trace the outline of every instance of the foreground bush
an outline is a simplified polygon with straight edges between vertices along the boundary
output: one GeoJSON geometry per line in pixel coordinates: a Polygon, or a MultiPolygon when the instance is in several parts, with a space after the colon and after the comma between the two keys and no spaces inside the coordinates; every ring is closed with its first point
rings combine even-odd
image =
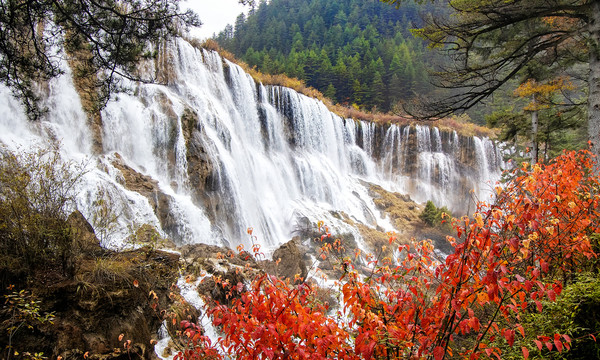
{"type": "MultiPolygon", "coordinates": [[[[184,322],[191,347],[179,355],[184,358],[221,357],[224,353],[240,359],[262,358],[267,359],[323,359],[327,358],[348,359],[407,359],[430,358],[437,360],[453,357],[476,359],[481,357],[502,359],[504,354],[517,352],[521,358],[567,352],[573,344],[570,336],[557,327],[533,328],[527,317],[547,312],[560,297],[563,288],[577,282],[579,273],[596,270],[593,234],[600,232],[598,217],[599,183],[589,152],[568,152],[547,165],[527,166],[515,170],[512,181],[498,190],[494,204],[480,203],[474,216],[453,221],[457,236],[448,238],[455,252],[442,261],[437,260],[430,242],[397,246],[394,259],[368,258],[371,276],[360,276],[350,258],[341,259],[340,266],[343,273],[338,291],[343,295],[340,308],[333,313],[315,299],[315,289],[306,284],[295,287],[267,276],[257,277],[245,294],[228,306],[219,306],[209,309],[215,325],[220,325],[224,335],[217,344],[212,344],[195,325],[184,322]]],[[[394,246],[395,237],[390,237],[390,246],[394,246]]]]}
{"type": "Polygon", "coordinates": [[[14,153],[0,146],[0,257],[10,268],[12,263],[15,268],[25,270],[41,266],[54,265],[68,272],[72,239],[67,221],[68,215],[74,208],[74,188],[84,173],[83,166],[63,161],[58,149],[41,148],[33,151],[14,153]]]}

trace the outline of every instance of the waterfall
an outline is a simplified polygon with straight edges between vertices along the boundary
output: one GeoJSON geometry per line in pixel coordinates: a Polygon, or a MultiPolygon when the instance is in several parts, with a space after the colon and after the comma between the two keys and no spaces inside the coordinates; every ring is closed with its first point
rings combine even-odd
{"type": "Polygon", "coordinates": [[[0,86],[0,108],[4,116],[0,121],[0,141],[13,149],[26,147],[36,142],[61,141],[64,155],[72,159],[92,159],[92,165],[78,191],[77,205],[89,220],[94,214],[94,198],[107,195],[120,215],[119,230],[102,241],[108,246],[119,247],[131,227],[147,222],[179,243],[203,243],[235,246],[239,244],[250,245],[249,226],[266,253],[291,238],[304,221],[325,221],[334,231],[354,234],[360,247],[364,247],[357,230],[341,218],[386,230],[393,230],[390,221],[380,214],[369,191],[368,183],[377,184],[388,190],[408,194],[416,201],[423,202],[429,199],[458,211],[466,209],[471,189],[481,197],[491,187],[487,185],[499,178],[503,164],[498,147],[490,139],[464,136],[421,125],[382,125],[342,118],[330,112],[323,103],[284,87],[258,84],[237,65],[221,58],[217,53],[198,49],[181,39],[166,44],[165,53],[169,55],[168,69],[159,69],[151,63],[146,65],[147,71],[169,71],[168,85],[125,83],[134,91],[117,95],[101,113],[103,149],[101,154],[92,153],[91,129],[74,87],[68,66],[63,76],[52,80],[45,104],[50,111],[40,125],[28,122],[21,107],[4,86],[0,86]]]}

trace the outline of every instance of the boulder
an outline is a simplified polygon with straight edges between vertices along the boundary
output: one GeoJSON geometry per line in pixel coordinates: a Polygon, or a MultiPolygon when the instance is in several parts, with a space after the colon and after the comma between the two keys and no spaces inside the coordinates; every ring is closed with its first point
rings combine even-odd
{"type": "Polygon", "coordinates": [[[308,273],[306,262],[304,258],[306,253],[303,249],[299,237],[295,237],[291,240],[284,244],[273,253],[272,261],[265,261],[265,267],[266,271],[283,279],[289,279],[292,281],[296,281],[298,275],[302,280],[305,280],[308,273]]]}
{"type": "Polygon", "coordinates": [[[70,227],[73,249],[76,252],[92,254],[101,251],[100,241],[96,236],[93,228],[80,211],[76,210],[68,216],[67,222],[70,227]]]}

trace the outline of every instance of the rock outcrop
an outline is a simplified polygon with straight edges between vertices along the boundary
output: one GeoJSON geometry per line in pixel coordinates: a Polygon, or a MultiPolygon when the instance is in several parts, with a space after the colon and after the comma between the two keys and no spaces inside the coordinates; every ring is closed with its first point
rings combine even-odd
{"type": "Polygon", "coordinates": [[[186,157],[188,165],[188,172],[190,187],[194,195],[196,203],[206,203],[208,200],[208,194],[213,191],[217,190],[217,183],[213,176],[213,165],[207,152],[203,144],[202,131],[197,113],[193,110],[189,108],[185,108],[181,118],[182,128],[187,150],[186,157]]]}
{"type": "Polygon", "coordinates": [[[273,261],[266,261],[264,265],[267,272],[275,275],[283,279],[288,279],[293,282],[301,282],[307,279],[308,269],[305,258],[307,251],[302,245],[300,237],[296,237],[275,250],[272,256],[273,261]]]}
{"type": "Polygon", "coordinates": [[[155,213],[161,224],[162,229],[172,237],[175,242],[181,240],[177,232],[176,220],[172,211],[170,211],[173,198],[160,190],[157,181],[148,176],[138,172],[126,164],[118,153],[115,153],[112,160],[112,165],[120,171],[123,177],[123,185],[128,189],[139,193],[147,198],[153,208],[155,213]]]}
{"type": "Polygon", "coordinates": [[[71,229],[72,245],[72,250],[77,253],[92,254],[96,254],[101,251],[100,242],[96,236],[93,228],[80,211],[76,210],[69,215],[67,222],[71,229]]]}
{"type": "MultiPolygon", "coordinates": [[[[92,228],[82,214],[76,211],[67,218],[68,230],[73,242],[69,258],[64,260],[73,270],[67,272],[50,264],[42,264],[32,269],[24,280],[0,290],[0,294],[20,299],[4,305],[0,310],[0,343],[7,344],[10,333],[12,350],[22,354],[42,353],[46,356],[54,359],[60,356],[65,360],[86,358],[93,359],[155,359],[155,354],[151,340],[156,340],[157,332],[163,320],[150,304],[154,300],[159,308],[166,308],[170,301],[171,285],[177,280],[179,255],[147,248],[122,252],[115,252],[101,248],[92,228]],[[8,329],[15,324],[21,324],[17,331],[8,329]],[[155,298],[148,297],[151,291],[155,298]],[[18,304],[27,304],[27,308],[18,304]]],[[[11,279],[11,274],[5,273],[2,282],[11,279]]]]}

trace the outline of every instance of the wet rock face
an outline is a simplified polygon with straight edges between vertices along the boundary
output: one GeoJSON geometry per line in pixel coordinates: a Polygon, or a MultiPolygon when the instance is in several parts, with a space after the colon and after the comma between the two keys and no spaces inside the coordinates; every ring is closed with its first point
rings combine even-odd
{"type": "MultiPolygon", "coordinates": [[[[175,190],[180,186],[186,186],[191,192],[193,200],[198,207],[210,209],[210,205],[214,196],[210,196],[219,188],[216,180],[215,182],[213,167],[210,157],[204,146],[204,141],[197,113],[189,108],[184,109],[180,119],[175,112],[171,101],[164,93],[158,93],[154,99],[159,105],[162,113],[167,116],[168,136],[164,142],[160,143],[154,151],[160,152],[167,161],[168,171],[177,174],[176,145],[177,140],[182,134],[185,141],[185,153],[187,164],[187,176],[183,183],[174,182],[170,184],[175,190]],[[181,130],[178,124],[181,120],[181,130]]],[[[181,243],[183,236],[179,234],[178,221],[174,218],[175,214],[171,211],[174,200],[172,196],[168,195],[161,191],[157,180],[141,173],[129,166],[119,154],[115,153],[111,158],[111,164],[122,173],[122,184],[129,190],[137,192],[147,198],[161,224],[162,229],[177,243],[181,243]]]]}
{"type": "Polygon", "coordinates": [[[177,144],[180,134],[180,129],[178,120],[178,116],[175,111],[171,100],[164,92],[160,92],[153,96],[153,102],[158,104],[162,118],[161,118],[156,114],[151,114],[152,122],[159,127],[163,127],[167,137],[164,139],[157,140],[154,145],[153,152],[162,158],[167,159],[166,163],[169,173],[177,173],[177,157],[176,152],[177,144]]]}
{"type": "Polygon", "coordinates": [[[206,147],[206,139],[203,128],[199,121],[198,114],[190,108],[186,108],[181,117],[183,133],[186,144],[187,176],[188,174],[189,189],[195,204],[204,209],[206,213],[213,223],[222,223],[224,228],[231,229],[235,229],[236,225],[239,220],[239,215],[231,202],[232,200],[227,194],[232,192],[228,182],[220,180],[217,168],[219,159],[212,158],[206,147]]]}
{"type": "Polygon", "coordinates": [[[181,237],[177,232],[177,222],[172,212],[170,211],[173,198],[161,191],[158,186],[158,182],[149,176],[142,174],[125,164],[119,154],[115,154],[112,164],[116,168],[122,173],[124,181],[123,185],[128,189],[139,193],[147,198],[159,220],[164,231],[168,233],[175,241],[180,241],[181,237]]]}
{"type": "Polygon", "coordinates": [[[200,203],[208,201],[206,193],[217,190],[216,182],[213,176],[214,169],[210,157],[203,144],[202,131],[199,122],[198,114],[190,108],[186,108],[181,117],[181,121],[184,138],[186,142],[187,153],[186,156],[188,164],[188,173],[191,191],[192,189],[196,202],[200,203]]]}
{"type": "Polygon", "coordinates": [[[102,118],[100,113],[89,114],[89,124],[91,129],[92,137],[92,147],[94,154],[98,154],[102,153],[103,145],[103,140],[102,136],[103,128],[103,123],[102,118]]]}
{"type": "Polygon", "coordinates": [[[98,75],[92,63],[92,53],[87,49],[71,49],[67,48],[66,51],[70,54],[67,61],[72,70],[74,86],[80,97],[81,105],[87,116],[87,122],[91,130],[92,142],[92,149],[95,154],[101,154],[103,149],[103,140],[102,136],[103,122],[99,104],[100,104],[100,90],[98,87],[98,75]]]}
{"type": "Polygon", "coordinates": [[[157,82],[170,85],[175,83],[177,79],[175,67],[176,59],[176,55],[173,51],[169,51],[169,47],[163,43],[158,46],[158,51],[157,55],[155,59],[155,65],[157,82]]]}
{"type": "Polygon", "coordinates": [[[154,191],[157,191],[158,187],[158,182],[150,177],[142,174],[125,164],[121,156],[117,152],[111,164],[116,167],[122,173],[124,181],[124,186],[128,189],[139,193],[147,197],[152,197],[154,191]]]}

